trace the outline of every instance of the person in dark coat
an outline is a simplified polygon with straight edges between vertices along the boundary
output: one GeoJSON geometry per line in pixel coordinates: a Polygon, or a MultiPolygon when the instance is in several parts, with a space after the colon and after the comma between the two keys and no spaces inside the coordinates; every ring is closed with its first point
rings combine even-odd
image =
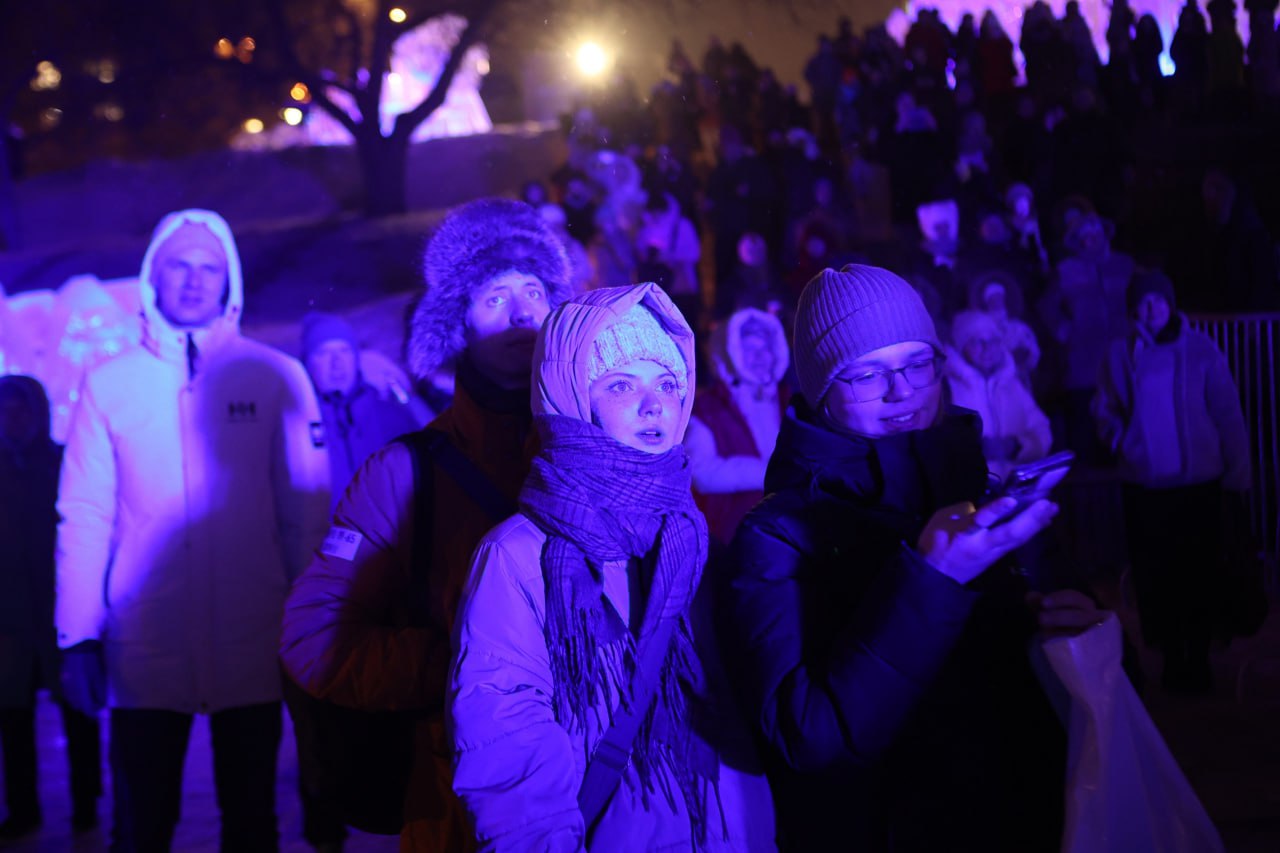
{"type": "Polygon", "coordinates": [[[360,347],[352,325],[341,316],[311,311],[302,321],[302,359],[315,388],[322,416],[331,472],[331,509],[335,507],[355,472],[371,454],[396,437],[413,431],[424,425],[408,406],[393,398],[385,397],[364,379],[360,366],[360,347]]]}
{"type": "MultiPolygon", "coordinates": [[[[5,558],[0,561],[0,743],[3,747],[6,818],[0,825],[0,841],[21,838],[41,826],[42,817],[37,795],[36,688],[57,685],[57,660],[53,614],[54,588],[54,547],[57,521],[56,498],[63,448],[50,439],[50,407],[44,388],[32,376],[10,375],[0,377],[0,542],[5,542],[5,558]]],[[[101,794],[99,726],[97,720],[60,703],[70,765],[73,829],[79,833],[97,825],[97,797],[101,794]]]]}
{"type": "Polygon", "coordinates": [[[1007,570],[999,559],[1048,525],[1057,507],[1041,497],[1015,513],[1012,498],[991,501],[977,509],[989,482],[978,419],[968,411],[943,407],[939,337],[919,297],[905,281],[884,269],[853,265],[820,273],[804,290],[796,318],[794,358],[800,392],[788,407],[766,475],[765,498],[743,521],[715,578],[721,646],[738,650],[728,663],[741,703],[761,742],[777,807],[782,849],[825,849],[837,837],[846,850],[1057,850],[1061,834],[1065,736],[1028,665],[1027,644],[1037,629],[1073,631],[1096,623],[1101,615],[1083,593],[1067,590],[1028,595],[1025,577],[1007,570]]]}
{"type": "Polygon", "coordinates": [[[1202,196],[1208,225],[1206,262],[1203,279],[1216,296],[1217,304],[1211,307],[1230,312],[1260,312],[1280,309],[1280,276],[1277,269],[1277,243],[1271,237],[1251,200],[1241,193],[1237,182],[1221,169],[1214,168],[1207,172],[1202,183],[1202,196]]]}

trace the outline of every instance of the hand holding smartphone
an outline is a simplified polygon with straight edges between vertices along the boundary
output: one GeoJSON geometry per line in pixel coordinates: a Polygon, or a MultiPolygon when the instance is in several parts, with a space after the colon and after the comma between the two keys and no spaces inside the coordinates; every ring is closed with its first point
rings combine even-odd
{"type": "Polygon", "coordinates": [[[1009,475],[994,498],[1014,497],[1017,501],[1019,510],[1039,499],[1044,498],[1067,475],[1074,460],[1074,453],[1070,451],[1063,451],[1014,469],[1009,475]]]}

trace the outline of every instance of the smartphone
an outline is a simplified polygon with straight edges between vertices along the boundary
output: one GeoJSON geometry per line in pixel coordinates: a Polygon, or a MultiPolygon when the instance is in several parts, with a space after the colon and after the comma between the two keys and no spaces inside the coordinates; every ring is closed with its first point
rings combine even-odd
{"type": "Polygon", "coordinates": [[[1006,479],[995,496],[996,498],[1015,497],[1021,506],[1045,496],[1061,479],[1074,461],[1074,453],[1068,450],[1048,456],[1043,459],[1015,468],[1006,479]]]}

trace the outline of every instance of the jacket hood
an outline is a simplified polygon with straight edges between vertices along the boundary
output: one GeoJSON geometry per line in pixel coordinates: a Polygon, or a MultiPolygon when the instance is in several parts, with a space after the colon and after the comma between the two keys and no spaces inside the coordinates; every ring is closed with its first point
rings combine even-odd
{"type": "Polygon", "coordinates": [[[744,328],[763,329],[775,358],[773,375],[769,379],[769,384],[775,384],[783,378],[790,363],[790,355],[784,328],[777,316],[758,309],[748,307],[737,311],[712,332],[710,343],[712,353],[721,380],[730,386],[742,380],[755,384],[755,379],[745,374],[742,353],[742,333],[744,328]]]}
{"type": "Polygon", "coordinates": [[[635,305],[639,303],[651,311],[675,344],[687,367],[687,392],[682,404],[677,433],[681,442],[690,416],[696,384],[694,335],[688,324],[663,290],[654,282],[635,285],[597,289],[574,297],[551,312],[539,331],[535,348],[531,404],[534,415],[557,414],[592,423],[588,374],[593,344],[600,333],[613,324],[635,305]]]}
{"type": "Polygon", "coordinates": [[[986,311],[984,298],[988,287],[999,286],[1004,289],[1006,310],[1009,317],[1021,318],[1025,314],[1024,294],[1021,284],[1015,276],[1004,270],[993,269],[983,271],[972,276],[968,285],[968,309],[986,311]]]}
{"type": "Polygon", "coordinates": [[[166,215],[157,225],[143,259],[139,280],[139,292],[143,324],[144,344],[163,357],[173,357],[184,351],[187,330],[181,330],[171,324],[158,309],[155,289],[152,281],[153,265],[160,246],[185,224],[201,225],[209,229],[222,246],[227,260],[227,292],[222,315],[206,327],[190,331],[201,350],[229,335],[237,334],[243,307],[243,274],[238,249],[229,226],[218,213],[201,209],[186,209],[166,215]]]}
{"type": "Polygon", "coordinates": [[[944,371],[949,381],[959,382],[968,387],[985,387],[989,380],[1008,381],[1017,379],[1017,369],[1011,354],[1006,351],[1000,363],[989,377],[984,374],[966,360],[962,352],[956,348],[948,346],[945,350],[946,356],[944,371]]]}
{"type": "Polygon", "coordinates": [[[222,245],[227,261],[228,290],[222,318],[238,326],[243,307],[243,278],[240,258],[237,246],[228,224],[220,215],[211,211],[199,209],[187,209],[166,215],[156,227],[143,259],[139,282],[142,309],[148,324],[156,323],[171,329],[171,325],[160,313],[156,304],[156,295],[152,280],[153,264],[159,247],[181,227],[188,224],[202,225],[210,230],[222,245]]]}

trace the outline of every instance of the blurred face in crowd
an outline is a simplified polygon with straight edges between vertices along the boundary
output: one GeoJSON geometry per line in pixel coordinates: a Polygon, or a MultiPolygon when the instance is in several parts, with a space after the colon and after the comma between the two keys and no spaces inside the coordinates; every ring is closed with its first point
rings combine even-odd
{"type": "Polygon", "coordinates": [[[332,339],[321,344],[308,355],[306,362],[307,369],[318,392],[322,395],[333,393],[349,394],[356,386],[358,358],[356,351],[348,341],[340,339],[332,339]]]}
{"type": "Polygon", "coordinates": [[[749,231],[740,238],[737,247],[739,259],[744,266],[755,267],[763,266],[767,259],[767,245],[764,239],[758,234],[749,231]]]}
{"type": "Polygon", "coordinates": [[[993,245],[999,245],[1009,242],[1011,235],[1002,217],[998,215],[989,215],[982,219],[979,227],[981,240],[985,243],[993,245]]]}
{"type": "Polygon", "coordinates": [[[740,346],[743,371],[749,379],[758,384],[773,383],[777,360],[766,332],[743,333],[740,339],[740,346]]]}
{"type": "Polygon", "coordinates": [[[998,318],[1005,318],[1008,312],[1005,287],[998,283],[990,283],[983,289],[983,302],[982,307],[984,311],[998,318]]]}
{"type": "Polygon", "coordinates": [[[549,312],[546,288],[538,278],[512,269],[491,279],[479,288],[473,296],[466,318],[467,355],[471,362],[482,374],[502,387],[512,389],[529,387],[531,364],[536,334],[549,312]]]}
{"type": "Polygon", "coordinates": [[[157,308],[168,321],[178,327],[201,327],[209,325],[224,312],[223,302],[227,289],[227,258],[217,238],[203,225],[188,223],[177,229],[157,250],[152,263],[152,285],[155,289],[157,308]]]}
{"type": "Polygon", "coordinates": [[[930,343],[909,341],[880,348],[864,355],[848,365],[837,375],[821,404],[822,414],[840,431],[869,438],[878,438],[909,431],[927,428],[936,422],[940,408],[942,393],[937,355],[930,343]]]}
{"type": "Polygon", "coordinates": [[[834,185],[829,179],[821,178],[814,183],[814,200],[817,205],[821,207],[827,207],[831,205],[834,199],[834,185]]]}
{"type": "Polygon", "coordinates": [[[1158,294],[1150,293],[1143,296],[1136,308],[1136,318],[1138,325],[1153,337],[1165,328],[1171,317],[1171,307],[1166,299],[1158,294]]]}
{"type": "Polygon", "coordinates": [[[591,383],[589,397],[593,419],[609,436],[625,445],[654,454],[664,453],[678,442],[677,430],[682,406],[677,378],[666,366],[652,360],[635,360],[601,376],[591,383]]]}
{"type": "Polygon", "coordinates": [[[1106,251],[1109,247],[1108,238],[1102,222],[1095,216],[1087,215],[1078,226],[1077,238],[1083,254],[1090,256],[1096,255],[1106,251]]]}
{"type": "Polygon", "coordinates": [[[1006,352],[1003,342],[999,336],[992,334],[981,336],[976,336],[968,340],[963,347],[962,353],[966,361],[982,374],[986,376],[992,375],[1004,361],[1006,352]]]}

